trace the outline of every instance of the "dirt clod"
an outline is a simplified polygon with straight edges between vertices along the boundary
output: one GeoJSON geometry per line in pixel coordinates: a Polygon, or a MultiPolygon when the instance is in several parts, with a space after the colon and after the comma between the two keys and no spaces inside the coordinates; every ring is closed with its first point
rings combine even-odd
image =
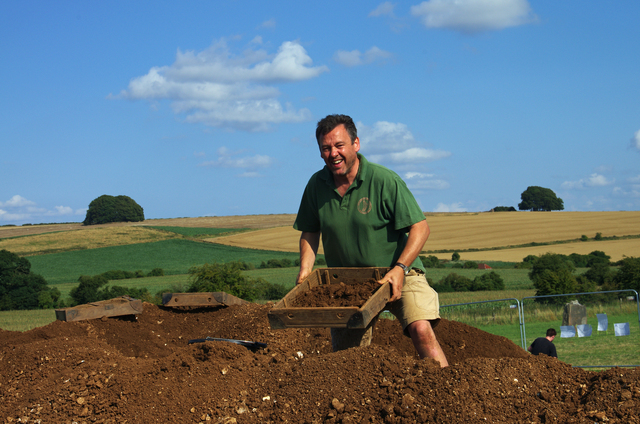
{"type": "Polygon", "coordinates": [[[372,279],[365,281],[358,281],[357,284],[342,281],[316,286],[298,295],[292,302],[292,307],[342,307],[351,306],[362,307],[366,302],[381,286],[376,280],[372,279]]]}
{"type": "Polygon", "coordinates": [[[453,321],[442,320],[435,330],[451,366],[442,370],[434,360],[417,360],[411,341],[402,334],[397,321],[378,320],[372,345],[332,353],[328,329],[301,329],[271,330],[266,316],[272,305],[250,305],[181,311],[144,304],[144,312],[134,319],[118,318],[80,322],[58,322],[23,333],[0,330],[0,422],[113,423],[131,422],[296,423],[389,423],[435,422],[459,423],[582,422],[637,423],[640,406],[640,369],[613,369],[599,373],[582,370],[547,356],[532,356],[508,340],[453,321]],[[189,340],[207,336],[264,342],[268,347],[254,351],[234,343],[216,341],[188,344],[189,340]]]}

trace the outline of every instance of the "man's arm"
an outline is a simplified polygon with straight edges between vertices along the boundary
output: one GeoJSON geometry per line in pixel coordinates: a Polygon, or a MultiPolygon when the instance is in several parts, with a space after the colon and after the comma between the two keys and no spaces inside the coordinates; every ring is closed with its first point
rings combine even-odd
{"type": "Polygon", "coordinates": [[[296,280],[296,284],[300,284],[313,270],[320,240],[320,232],[305,232],[303,231],[301,235],[299,243],[300,255],[300,270],[296,280]]]}
{"type": "MultiPolygon", "coordinates": [[[[413,262],[418,256],[429,236],[430,230],[426,220],[422,220],[409,227],[408,239],[406,245],[397,261],[407,266],[411,266],[413,262]]],[[[404,283],[404,271],[399,267],[394,267],[378,282],[382,284],[389,282],[392,288],[392,296],[389,301],[400,300],[402,288],[404,283]]]]}

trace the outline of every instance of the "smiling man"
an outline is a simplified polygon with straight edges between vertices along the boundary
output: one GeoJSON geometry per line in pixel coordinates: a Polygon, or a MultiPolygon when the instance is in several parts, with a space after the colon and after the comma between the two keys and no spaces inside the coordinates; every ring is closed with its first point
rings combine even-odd
{"type": "Polygon", "coordinates": [[[317,122],[316,137],[325,167],[312,176],[304,191],[294,228],[302,232],[300,239],[300,269],[297,279],[299,284],[312,272],[321,236],[328,267],[391,267],[390,271],[378,282],[382,284],[389,282],[392,289],[389,309],[400,321],[406,335],[410,336],[417,351],[421,358],[429,357],[439,361],[443,368],[449,364],[433,331],[433,325],[440,320],[438,295],[429,285],[424,275],[425,270],[418,256],[429,235],[429,227],[421,210],[412,194],[398,175],[385,167],[369,162],[359,153],[360,143],[354,121],[347,115],[330,115],[317,122]]]}

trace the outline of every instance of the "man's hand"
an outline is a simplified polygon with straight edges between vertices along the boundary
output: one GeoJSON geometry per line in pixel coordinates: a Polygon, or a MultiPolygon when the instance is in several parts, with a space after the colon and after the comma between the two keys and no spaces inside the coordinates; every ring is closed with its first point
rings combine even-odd
{"type": "Polygon", "coordinates": [[[299,284],[300,284],[309,276],[311,272],[308,270],[300,270],[298,275],[296,279],[296,285],[299,284]]]}
{"type": "Polygon", "coordinates": [[[391,297],[389,301],[394,301],[400,299],[402,290],[404,283],[404,271],[399,266],[395,266],[389,270],[382,279],[377,282],[382,285],[389,282],[391,287],[391,297]]]}

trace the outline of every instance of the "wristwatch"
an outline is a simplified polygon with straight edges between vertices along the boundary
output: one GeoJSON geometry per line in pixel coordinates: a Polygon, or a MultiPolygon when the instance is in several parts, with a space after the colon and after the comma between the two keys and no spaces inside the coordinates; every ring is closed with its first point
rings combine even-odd
{"type": "Polygon", "coordinates": [[[410,272],[410,268],[399,262],[395,264],[394,267],[396,266],[400,267],[403,271],[405,276],[410,272]]]}

